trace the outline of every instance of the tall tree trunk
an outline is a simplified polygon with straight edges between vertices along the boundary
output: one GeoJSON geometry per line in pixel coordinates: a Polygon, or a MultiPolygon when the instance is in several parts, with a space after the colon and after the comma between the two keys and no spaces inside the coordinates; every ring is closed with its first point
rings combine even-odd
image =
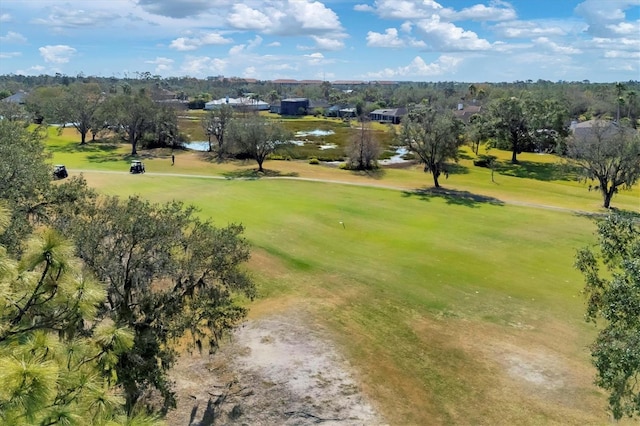
{"type": "Polygon", "coordinates": [[[607,190],[606,186],[602,187],[601,185],[601,191],[603,195],[603,207],[609,209],[610,207],[610,203],[615,191],[615,189],[613,186],[607,190]]]}
{"type": "Polygon", "coordinates": [[[517,156],[517,150],[515,144],[512,151],[512,155],[511,162],[512,164],[516,164],[518,163],[517,156]]]}
{"type": "Polygon", "coordinates": [[[438,172],[432,172],[432,174],[434,182],[434,187],[436,188],[440,188],[439,182],[438,180],[440,173],[438,172]]]}
{"type": "Polygon", "coordinates": [[[88,132],[84,131],[86,132],[81,132],[81,145],[85,145],[86,143],[86,133],[88,132]]]}

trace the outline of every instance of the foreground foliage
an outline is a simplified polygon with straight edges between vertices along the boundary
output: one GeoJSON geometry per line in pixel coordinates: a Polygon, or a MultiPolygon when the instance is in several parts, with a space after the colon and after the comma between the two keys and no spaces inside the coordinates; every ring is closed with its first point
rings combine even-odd
{"type": "Polygon", "coordinates": [[[241,236],[243,228],[238,225],[217,228],[196,218],[194,208],[175,202],[157,206],[134,196],[123,202],[114,197],[102,200],[79,216],[73,217],[65,231],[74,236],[77,243],[79,256],[107,286],[107,300],[100,312],[101,317],[110,317],[117,323],[127,325],[134,333],[134,346],[119,359],[116,368],[119,380],[126,390],[127,408],[132,409],[140,399],[146,400],[158,390],[163,400],[160,410],[165,411],[175,407],[175,400],[166,373],[175,361],[177,354],[170,343],[188,334],[198,349],[215,349],[222,334],[238,323],[246,314],[246,309],[236,304],[233,295],[236,291],[253,298],[255,290],[253,283],[241,269],[241,264],[249,258],[249,245],[241,236]]]}
{"type": "Polygon", "coordinates": [[[640,324],[640,219],[637,215],[623,214],[613,214],[598,222],[598,247],[595,252],[589,248],[582,249],[577,253],[576,267],[585,277],[585,292],[588,298],[588,303],[586,316],[588,321],[604,320],[605,324],[591,348],[593,362],[597,370],[596,384],[609,392],[609,405],[615,419],[640,415],[640,324]],[[608,271],[603,274],[599,271],[601,263],[605,265],[608,271]]]}
{"type": "MultiPolygon", "coordinates": [[[[81,264],[73,255],[74,247],[53,230],[43,229],[28,239],[25,252],[19,261],[8,255],[6,249],[0,246],[0,384],[0,423],[10,425],[39,425],[58,424],[81,425],[134,424],[157,424],[154,419],[141,415],[135,420],[126,417],[124,407],[125,400],[117,383],[116,365],[119,357],[133,346],[133,333],[109,320],[97,320],[96,313],[106,294],[103,287],[81,268],[81,264]]],[[[0,219],[7,219],[6,212],[0,211],[0,219]]]]}

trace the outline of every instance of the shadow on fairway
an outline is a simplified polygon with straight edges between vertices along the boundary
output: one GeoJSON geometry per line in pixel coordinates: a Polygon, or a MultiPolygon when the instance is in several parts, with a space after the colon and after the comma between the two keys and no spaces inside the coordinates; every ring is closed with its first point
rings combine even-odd
{"type": "Polygon", "coordinates": [[[106,143],[94,142],[88,142],[83,145],[79,143],[76,144],[72,143],[67,143],[58,145],[56,144],[52,144],[48,146],[48,149],[53,152],[66,153],[80,153],[85,152],[98,153],[109,153],[118,150],[121,144],[106,143]]]}
{"type": "Polygon", "coordinates": [[[443,187],[437,188],[433,187],[431,188],[422,188],[411,191],[403,191],[403,197],[410,197],[415,196],[425,201],[429,201],[433,198],[441,198],[445,200],[447,204],[467,206],[468,207],[478,207],[482,204],[487,204],[503,206],[504,202],[496,198],[472,193],[467,191],[462,191],[444,188],[443,187]]]}
{"type": "Polygon", "coordinates": [[[385,170],[381,168],[376,168],[378,169],[366,170],[350,170],[350,175],[365,177],[378,180],[383,178],[385,176],[386,172],[385,170]]]}
{"type": "Polygon", "coordinates": [[[566,181],[576,177],[576,170],[567,165],[559,163],[541,163],[529,161],[519,161],[516,165],[509,162],[497,162],[495,168],[496,172],[500,174],[505,175],[522,178],[527,178],[543,181],[564,180],[566,181]]]}
{"type": "Polygon", "coordinates": [[[227,179],[235,179],[256,180],[261,178],[270,177],[296,177],[300,174],[294,172],[290,173],[282,173],[281,171],[265,169],[261,172],[256,169],[239,169],[234,171],[223,173],[223,176],[227,179]]]}

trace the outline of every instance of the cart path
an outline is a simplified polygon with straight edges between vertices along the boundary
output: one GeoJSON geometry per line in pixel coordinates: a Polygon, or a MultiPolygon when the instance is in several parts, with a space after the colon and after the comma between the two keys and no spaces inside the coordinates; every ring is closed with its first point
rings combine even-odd
{"type": "MultiPolygon", "coordinates": [[[[144,174],[150,176],[162,176],[203,179],[247,181],[264,180],[290,180],[312,182],[354,186],[385,189],[399,191],[411,192],[415,191],[418,195],[420,190],[413,188],[373,183],[348,181],[318,178],[310,178],[294,176],[285,176],[250,178],[234,178],[216,175],[204,175],[192,174],[170,173],[146,172],[144,174]]],[[[603,214],[600,213],[557,206],[516,200],[504,200],[500,199],[499,202],[506,205],[526,207],[557,211],[589,216],[603,214]]],[[[121,174],[130,174],[129,172],[96,170],[82,169],[84,170],[75,170],[73,172],[82,173],[121,174]]],[[[477,196],[483,197],[481,194],[477,196]]]]}

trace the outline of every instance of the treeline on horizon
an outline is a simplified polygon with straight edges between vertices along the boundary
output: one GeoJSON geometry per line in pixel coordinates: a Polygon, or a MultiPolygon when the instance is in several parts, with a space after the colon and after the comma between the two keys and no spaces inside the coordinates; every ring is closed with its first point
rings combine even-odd
{"type": "Polygon", "coordinates": [[[171,96],[188,104],[189,108],[202,110],[205,102],[226,97],[239,97],[249,94],[256,99],[272,103],[288,97],[302,97],[314,100],[323,100],[332,105],[353,106],[366,113],[378,108],[406,107],[415,104],[426,103],[444,108],[456,109],[460,105],[487,105],[493,100],[511,96],[519,96],[525,92],[541,97],[560,101],[566,108],[570,119],[581,121],[593,118],[628,118],[633,128],[638,126],[640,81],[632,80],[624,82],[594,83],[587,80],[579,81],[564,81],[532,80],[508,82],[460,82],[452,81],[424,82],[347,82],[333,83],[328,81],[311,83],[303,81],[284,83],[218,77],[203,79],[188,77],[162,77],[148,73],[135,73],[135,77],[69,76],[61,74],[30,76],[9,74],[0,76],[0,100],[21,91],[29,92],[39,87],[60,85],[67,86],[76,83],[97,83],[105,93],[118,93],[125,87],[134,91],[145,90],[163,96],[171,96]]]}

